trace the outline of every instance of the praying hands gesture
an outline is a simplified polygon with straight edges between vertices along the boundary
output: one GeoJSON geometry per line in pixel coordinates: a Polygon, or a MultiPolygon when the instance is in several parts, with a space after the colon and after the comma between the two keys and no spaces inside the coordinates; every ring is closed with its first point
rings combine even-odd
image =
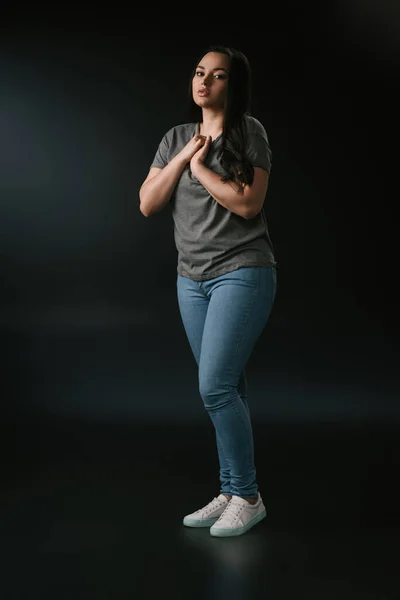
{"type": "Polygon", "coordinates": [[[207,136],[200,136],[204,141],[205,139],[203,146],[198,150],[194,153],[190,161],[190,168],[193,174],[196,176],[196,169],[199,164],[203,164],[208,152],[211,142],[211,135],[207,136]]]}

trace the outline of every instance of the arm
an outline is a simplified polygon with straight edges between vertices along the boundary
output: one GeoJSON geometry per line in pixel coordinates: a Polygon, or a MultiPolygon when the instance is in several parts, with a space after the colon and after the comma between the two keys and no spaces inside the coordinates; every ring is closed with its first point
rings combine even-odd
{"type": "Polygon", "coordinates": [[[214,199],[225,208],[238,215],[246,219],[252,219],[259,213],[263,205],[268,186],[269,175],[267,171],[259,167],[254,167],[254,178],[252,186],[246,185],[242,192],[238,191],[238,186],[231,181],[223,182],[218,174],[208,168],[200,160],[193,165],[192,172],[207,190],[214,199]]]}
{"type": "Polygon", "coordinates": [[[182,155],[178,154],[162,169],[155,167],[151,168],[146,179],[143,183],[139,191],[140,203],[140,209],[143,215],[147,217],[161,211],[168,202],[179,178],[186,165],[187,161],[182,155]]]}

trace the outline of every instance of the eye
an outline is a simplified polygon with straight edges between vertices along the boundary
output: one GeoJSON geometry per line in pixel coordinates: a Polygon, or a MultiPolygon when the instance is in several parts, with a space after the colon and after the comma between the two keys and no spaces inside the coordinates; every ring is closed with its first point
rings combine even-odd
{"type": "MultiPolygon", "coordinates": [[[[223,79],[225,78],[224,75],[218,74],[214,74],[214,78],[215,77],[219,79],[223,79]]],[[[201,71],[196,71],[196,76],[199,75],[201,76],[205,74],[201,71]]]]}

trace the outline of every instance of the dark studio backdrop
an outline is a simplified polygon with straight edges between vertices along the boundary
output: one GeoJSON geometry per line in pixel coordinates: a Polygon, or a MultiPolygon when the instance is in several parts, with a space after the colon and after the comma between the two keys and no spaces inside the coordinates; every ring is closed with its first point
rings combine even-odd
{"type": "Polygon", "coordinates": [[[0,595],[5,598],[132,598],[142,582],[147,590],[139,597],[159,597],[154,588],[161,583],[166,590],[177,568],[176,585],[192,598],[255,598],[253,591],[242,588],[248,572],[251,582],[259,581],[245,563],[234,563],[233,590],[224,595],[221,587],[230,581],[227,556],[214,562],[216,547],[205,546],[208,567],[187,549],[191,532],[181,526],[182,516],[218,489],[218,463],[213,427],[198,391],[197,366],[189,346],[176,301],[177,257],[170,207],[147,219],[139,210],[139,188],[146,177],[161,138],[173,126],[186,122],[188,77],[200,53],[211,43],[239,48],[249,59],[253,74],[252,114],[266,129],[273,154],[265,211],[277,261],[277,293],[271,316],[246,366],[259,486],[268,501],[269,518],[249,539],[252,548],[263,558],[262,576],[268,584],[259,597],[398,599],[399,595],[381,596],[382,589],[398,590],[398,561],[389,552],[398,547],[392,524],[399,522],[398,135],[395,126],[399,106],[400,9],[391,1],[286,2],[243,6],[239,13],[229,2],[218,15],[213,6],[198,4],[187,9],[152,6],[140,16],[136,5],[12,4],[2,11],[0,20],[0,331],[2,331],[0,553],[4,559],[0,595]],[[393,545],[366,533],[355,541],[342,527],[388,525],[393,545]]]}
{"type": "Polygon", "coordinates": [[[195,60],[208,44],[220,43],[240,49],[249,58],[253,73],[252,113],[266,127],[274,157],[265,208],[278,266],[278,289],[273,313],[251,356],[246,370],[254,419],[290,422],[395,422],[400,418],[395,284],[398,274],[395,210],[398,187],[392,191],[389,182],[396,169],[389,147],[398,95],[397,78],[400,61],[398,11],[392,4],[351,2],[270,7],[263,18],[253,12],[244,19],[202,13],[191,17],[179,13],[137,17],[122,9],[61,6],[56,9],[12,8],[2,18],[0,44],[1,108],[0,200],[1,318],[3,357],[2,391],[4,423],[50,415],[116,421],[208,419],[198,393],[197,371],[180,318],[176,295],[176,260],[170,207],[147,219],[140,213],[138,192],[163,134],[186,119],[188,77],[195,60]]]}

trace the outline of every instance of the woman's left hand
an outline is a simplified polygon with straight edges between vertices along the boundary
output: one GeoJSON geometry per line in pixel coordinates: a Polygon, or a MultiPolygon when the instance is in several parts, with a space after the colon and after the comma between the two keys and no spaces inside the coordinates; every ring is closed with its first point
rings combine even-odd
{"type": "Polygon", "coordinates": [[[198,163],[203,164],[208,152],[211,142],[211,136],[207,136],[204,145],[195,153],[190,161],[190,168],[193,174],[195,174],[196,167],[200,164],[198,163]]]}

